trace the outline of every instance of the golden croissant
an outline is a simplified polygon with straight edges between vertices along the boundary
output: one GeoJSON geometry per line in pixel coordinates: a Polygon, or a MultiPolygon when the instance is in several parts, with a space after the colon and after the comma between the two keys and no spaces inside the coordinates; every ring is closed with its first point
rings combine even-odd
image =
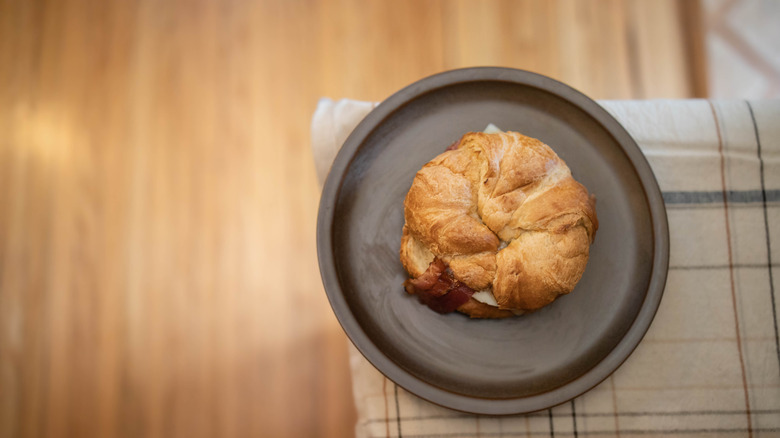
{"type": "Polygon", "coordinates": [[[594,199],[583,185],[574,180],[568,167],[551,148],[540,141],[515,132],[490,134],[473,132],[466,134],[457,142],[425,165],[416,175],[404,202],[405,216],[400,253],[401,262],[411,277],[405,284],[406,291],[417,295],[422,302],[442,313],[457,310],[473,317],[500,318],[536,310],[552,302],[559,296],[572,291],[584,272],[598,225],[594,199]]]}

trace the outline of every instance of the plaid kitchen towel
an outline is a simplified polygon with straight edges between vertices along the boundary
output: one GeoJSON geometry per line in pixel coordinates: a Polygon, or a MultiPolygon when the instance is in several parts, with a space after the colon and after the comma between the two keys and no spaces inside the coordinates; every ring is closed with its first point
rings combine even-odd
{"type": "MultiPolygon", "coordinates": [[[[645,338],[631,356],[612,376],[590,391],[572,401],[536,414],[502,417],[470,415],[439,407],[416,397],[387,380],[350,345],[350,361],[358,416],[357,437],[588,436],[780,436],[780,343],[778,339],[778,316],[780,305],[780,101],[724,101],[684,100],[680,101],[601,101],[601,105],[626,127],[646,156],[663,191],[669,222],[671,247],[669,276],[661,306],[645,338]]],[[[375,106],[372,102],[322,99],[312,120],[312,146],[320,181],[324,179],[335,154],[353,128],[375,106]]]]}

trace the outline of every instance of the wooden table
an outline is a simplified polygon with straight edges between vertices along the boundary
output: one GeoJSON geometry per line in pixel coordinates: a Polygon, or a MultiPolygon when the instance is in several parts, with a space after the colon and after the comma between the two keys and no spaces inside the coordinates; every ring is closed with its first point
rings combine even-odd
{"type": "Polygon", "coordinates": [[[702,92],[696,40],[689,37],[691,3],[627,1],[600,2],[416,1],[167,1],[4,1],[0,1],[0,437],[67,436],[197,437],[202,436],[347,436],[354,426],[345,337],[331,313],[319,279],[314,238],[319,193],[309,147],[309,121],[318,97],[326,95],[377,101],[420,77],[455,67],[489,64],[531,69],[567,82],[595,98],[691,97],[702,92]]]}

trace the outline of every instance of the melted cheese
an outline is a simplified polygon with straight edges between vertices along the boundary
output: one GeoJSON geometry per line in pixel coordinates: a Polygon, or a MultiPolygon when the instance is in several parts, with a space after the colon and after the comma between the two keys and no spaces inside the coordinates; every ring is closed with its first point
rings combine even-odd
{"type": "Polygon", "coordinates": [[[487,125],[487,126],[483,131],[484,133],[489,134],[501,133],[505,131],[503,131],[495,125],[491,123],[487,125]]]}
{"type": "Polygon", "coordinates": [[[485,289],[475,292],[472,296],[475,300],[494,307],[498,307],[498,304],[493,294],[492,293],[492,289],[488,288],[489,289],[485,289]]]}

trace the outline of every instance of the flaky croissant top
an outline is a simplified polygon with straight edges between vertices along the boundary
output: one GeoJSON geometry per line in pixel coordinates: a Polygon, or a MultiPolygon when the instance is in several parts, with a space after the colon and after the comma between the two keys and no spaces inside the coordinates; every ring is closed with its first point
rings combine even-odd
{"type": "Polygon", "coordinates": [[[474,290],[492,292],[497,307],[470,298],[456,309],[475,317],[503,317],[538,309],[554,301],[559,295],[570,293],[583,274],[598,225],[594,200],[583,185],[574,180],[568,167],[551,148],[540,141],[515,132],[494,134],[468,133],[457,143],[425,165],[416,175],[404,203],[405,215],[400,256],[402,263],[413,279],[422,276],[436,258],[445,263],[452,278],[474,290]]]}

